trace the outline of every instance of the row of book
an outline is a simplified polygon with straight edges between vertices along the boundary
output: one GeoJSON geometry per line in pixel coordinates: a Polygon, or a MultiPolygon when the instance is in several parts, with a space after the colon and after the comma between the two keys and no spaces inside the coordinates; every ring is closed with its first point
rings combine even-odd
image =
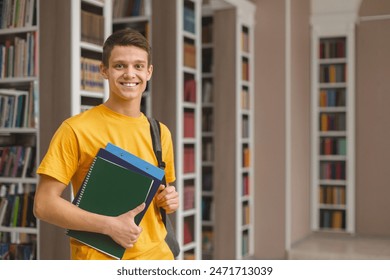
{"type": "Polygon", "coordinates": [[[242,252],[241,252],[243,257],[247,256],[249,253],[249,236],[248,231],[244,231],[246,232],[243,232],[242,239],[242,252]]]}
{"type": "Polygon", "coordinates": [[[345,205],[346,203],[346,191],[345,186],[335,186],[321,185],[319,189],[319,203],[321,204],[336,205],[345,205]]]}
{"type": "Polygon", "coordinates": [[[184,5],[183,16],[183,24],[184,30],[191,33],[195,33],[195,12],[194,8],[189,5],[184,5]]]}
{"type": "Polygon", "coordinates": [[[213,41],[213,17],[209,16],[211,17],[203,17],[202,20],[202,43],[212,43],[213,41]]]}
{"type": "Polygon", "coordinates": [[[214,142],[209,138],[208,140],[204,139],[202,143],[202,161],[205,161],[210,162],[214,160],[214,142]]]}
{"type": "Polygon", "coordinates": [[[212,111],[210,107],[204,107],[202,111],[203,111],[202,116],[202,132],[212,132],[214,127],[214,120],[213,109],[212,111]]]}
{"type": "Polygon", "coordinates": [[[193,79],[186,79],[184,82],[184,93],[183,100],[186,102],[196,103],[196,81],[193,79]]]}
{"type": "Polygon", "coordinates": [[[324,39],[320,40],[319,49],[319,58],[321,59],[336,58],[345,58],[346,56],[346,43],[345,38],[337,38],[335,39],[324,39]]]}
{"type": "Polygon", "coordinates": [[[104,19],[103,15],[97,14],[90,12],[82,10],[81,13],[81,41],[90,43],[98,45],[103,45],[104,39],[105,39],[104,34],[104,19]]]}
{"type": "Polygon", "coordinates": [[[250,223],[250,207],[248,203],[244,203],[242,206],[242,225],[249,225],[250,223]]]}
{"type": "Polygon", "coordinates": [[[242,194],[243,196],[247,196],[250,195],[250,179],[249,174],[243,174],[242,179],[242,194]]]}
{"type": "Polygon", "coordinates": [[[33,213],[33,204],[35,192],[35,185],[31,184],[13,184],[2,184],[0,188],[0,225],[8,227],[23,227],[36,228],[36,219],[33,213]]]}
{"type": "Polygon", "coordinates": [[[183,133],[185,138],[194,138],[195,136],[195,112],[192,110],[185,110],[183,114],[183,133]]]}
{"type": "Polygon", "coordinates": [[[249,81],[250,74],[249,71],[249,61],[247,59],[243,59],[242,62],[242,80],[247,81],[249,81]]]}
{"type": "Polygon", "coordinates": [[[321,137],[320,142],[320,154],[323,155],[346,155],[347,142],[345,137],[321,137]]]}
{"type": "Polygon", "coordinates": [[[242,138],[248,138],[249,136],[250,131],[249,124],[249,118],[247,116],[243,116],[242,121],[242,138]]]}
{"type": "Polygon", "coordinates": [[[344,113],[321,113],[320,116],[320,131],[345,131],[346,129],[346,114],[344,113]]]}
{"type": "Polygon", "coordinates": [[[183,230],[183,240],[184,244],[187,244],[193,242],[194,240],[193,235],[194,237],[194,232],[192,223],[188,220],[186,220],[184,221],[183,230]]]}
{"type": "Polygon", "coordinates": [[[321,209],[320,212],[320,228],[325,229],[345,229],[345,211],[339,210],[327,210],[321,209]]]}
{"type": "Polygon", "coordinates": [[[213,52],[211,48],[203,48],[202,51],[202,73],[212,73],[213,71],[213,52]]]}
{"type": "Polygon", "coordinates": [[[194,208],[195,204],[195,187],[192,185],[186,185],[184,188],[184,194],[183,209],[185,210],[189,210],[194,208]]]}
{"type": "Polygon", "coordinates": [[[21,90],[7,89],[0,89],[0,128],[24,128],[35,127],[36,109],[35,99],[34,92],[21,90]]]}
{"type": "Polygon", "coordinates": [[[212,197],[202,197],[202,206],[201,210],[202,214],[202,220],[205,221],[213,221],[213,211],[212,213],[213,207],[213,201],[212,197]]]}
{"type": "Polygon", "coordinates": [[[346,178],[346,163],[343,161],[329,161],[331,162],[325,161],[327,162],[321,162],[320,165],[319,170],[320,174],[320,179],[325,180],[345,180],[346,178]]]}
{"type": "Polygon", "coordinates": [[[184,53],[183,51],[184,59],[184,66],[192,68],[196,68],[196,48],[194,44],[192,43],[184,42],[184,53]]]}
{"type": "Polygon", "coordinates": [[[319,82],[322,83],[341,83],[346,82],[347,72],[346,74],[347,69],[346,64],[323,64],[325,65],[320,65],[319,74],[319,82]]]}
{"type": "Polygon", "coordinates": [[[103,92],[104,90],[104,80],[100,72],[100,66],[101,62],[100,60],[83,57],[81,57],[81,89],[83,90],[95,92],[103,92]]]}
{"type": "Polygon", "coordinates": [[[242,165],[245,169],[245,167],[250,167],[250,148],[248,146],[244,146],[242,152],[242,157],[243,155],[242,162],[243,160],[242,165]]]}
{"type": "Polygon", "coordinates": [[[145,2],[142,0],[113,0],[113,11],[112,9],[113,14],[113,18],[121,18],[126,17],[137,16],[146,15],[147,13],[148,12],[144,9],[146,8],[143,2],[145,2]]]}
{"type": "Polygon", "coordinates": [[[319,95],[319,106],[322,107],[341,107],[346,106],[346,92],[345,88],[341,89],[324,89],[320,90],[319,95]]]}
{"type": "Polygon", "coordinates": [[[249,52],[249,42],[250,44],[249,35],[249,29],[247,27],[243,27],[243,29],[241,33],[241,43],[242,51],[245,52],[249,52]]]}
{"type": "Polygon", "coordinates": [[[35,0],[2,0],[0,3],[0,29],[11,28],[31,27],[36,24],[36,12],[35,5],[36,5],[35,0]]]}
{"type": "Polygon", "coordinates": [[[36,66],[37,66],[36,59],[37,59],[36,52],[37,32],[27,32],[25,37],[16,36],[12,38],[7,38],[4,43],[0,44],[0,72],[1,78],[22,77],[31,77],[36,75],[37,71],[36,66]]]}
{"type": "Polygon", "coordinates": [[[208,80],[205,80],[202,84],[202,102],[205,103],[209,103],[213,101],[213,85],[212,81],[208,80]]]}
{"type": "Polygon", "coordinates": [[[202,190],[205,191],[212,191],[213,189],[213,173],[211,167],[203,167],[202,178],[202,190]]]}
{"type": "Polygon", "coordinates": [[[204,229],[203,231],[202,229],[202,259],[205,260],[209,259],[213,259],[211,255],[210,257],[210,254],[213,250],[214,247],[213,244],[214,235],[212,230],[208,229],[204,229]]]}
{"type": "Polygon", "coordinates": [[[248,90],[245,86],[241,91],[241,109],[245,110],[249,110],[250,108],[250,95],[248,90]]]}
{"type": "Polygon", "coordinates": [[[35,177],[36,157],[36,148],[31,146],[2,146],[0,149],[0,177],[26,178],[30,178],[35,177]]]}
{"type": "Polygon", "coordinates": [[[183,157],[184,157],[183,164],[183,172],[186,173],[190,173],[195,172],[195,150],[194,146],[190,145],[186,145],[184,148],[184,152],[183,157]]]}
{"type": "Polygon", "coordinates": [[[0,260],[35,260],[37,259],[36,254],[36,242],[32,243],[6,243],[0,242],[0,260]]]}

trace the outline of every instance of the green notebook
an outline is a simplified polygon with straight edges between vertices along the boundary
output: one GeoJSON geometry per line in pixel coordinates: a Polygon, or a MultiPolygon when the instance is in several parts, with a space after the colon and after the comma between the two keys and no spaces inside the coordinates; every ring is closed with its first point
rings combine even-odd
{"type": "MultiPolygon", "coordinates": [[[[110,216],[117,216],[133,209],[141,204],[146,200],[154,180],[148,176],[132,171],[101,157],[96,156],[73,203],[85,210],[99,214],[110,216]]],[[[114,241],[107,235],[97,233],[73,230],[67,230],[67,235],[76,239],[81,242],[113,257],[119,259],[123,256],[125,249],[114,241]]]]}

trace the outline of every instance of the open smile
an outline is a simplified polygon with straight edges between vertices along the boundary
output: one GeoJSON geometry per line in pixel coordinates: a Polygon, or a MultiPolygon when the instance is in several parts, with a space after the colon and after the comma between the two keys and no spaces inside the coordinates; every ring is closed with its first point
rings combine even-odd
{"type": "Polygon", "coordinates": [[[120,83],[122,86],[129,87],[134,87],[138,85],[140,83],[136,82],[122,82],[120,83]]]}

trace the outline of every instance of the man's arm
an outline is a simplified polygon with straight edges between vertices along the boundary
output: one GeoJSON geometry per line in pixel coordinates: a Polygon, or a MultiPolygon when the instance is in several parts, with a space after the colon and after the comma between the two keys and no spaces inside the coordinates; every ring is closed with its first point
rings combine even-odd
{"type": "Polygon", "coordinates": [[[67,186],[59,181],[47,175],[41,175],[39,183],[36,191],[34,203],[34,214],[37,218],[57,226],[67,229],[95,232],[105,234],[110,236],[119,244],[126,248],[131,248],[136,241],[143,230],[134,223],[134,217],[144,209],[145,205],[143,204],[132,210],[117,217],[104,216],[86,211],[80,208],[60,196],[67,186]]]}

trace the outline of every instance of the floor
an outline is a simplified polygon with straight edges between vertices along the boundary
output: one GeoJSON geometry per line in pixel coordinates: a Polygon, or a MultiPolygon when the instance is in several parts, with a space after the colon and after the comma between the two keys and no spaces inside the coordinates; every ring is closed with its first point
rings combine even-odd
{"type": "Polygon", "coordinates": [[[294,245],[288,255],[288,259],[299,260],[327,260],[331,259],[336,260],[390,260],[390,238],[375,238],[337,234],[315,234],[301,241],[294,245]]]}

